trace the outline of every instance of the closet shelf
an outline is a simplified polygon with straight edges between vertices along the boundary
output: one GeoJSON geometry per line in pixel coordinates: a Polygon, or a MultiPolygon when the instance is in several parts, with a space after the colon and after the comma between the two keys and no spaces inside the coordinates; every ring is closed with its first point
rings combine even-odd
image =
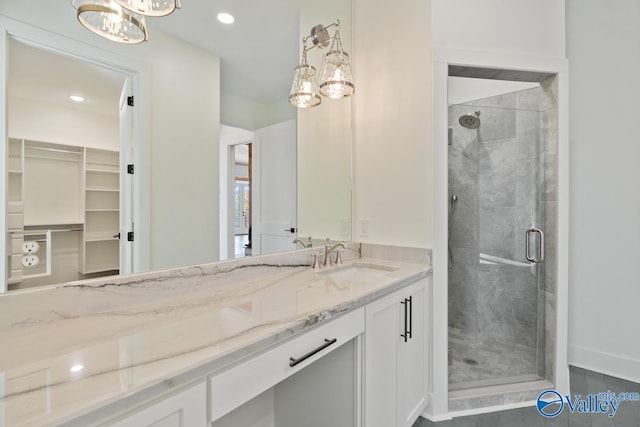
{"type": "Polygon", "coordinates": [[[115,241],[119,240],[112,236],[119,233],[116,231],[113,232],[85,232],[85,242],[89,243],[92,242],[115,241]]]}
{"type": "Polygon", "coordinates": [[[101,169],[87,168],[86,171],[88,173],[107,174],[119,175],[119,171],[117,170],[105,170],[101,169]]]}
{"type": "Polygon", "coordinates": [[[119,212],[119,209],[102,209],[98,208],[94,209],[89,209],[89,208],[84,211],[89,212],[119,212]]]}
{"type": "Polygon", "coordinates": [[[115,188],[97,187],[87,187],[86,190],[88,192],[119,192],[119,189],[115,188]]]}
{"type": "Polygon", "coordinates": [[[119,270],[119,268],[118,264],[105,264],[103,265],[89,266],[89,268],[84,271],[83,274],[100,273],[107,271],[115,271],[119,270]]]}

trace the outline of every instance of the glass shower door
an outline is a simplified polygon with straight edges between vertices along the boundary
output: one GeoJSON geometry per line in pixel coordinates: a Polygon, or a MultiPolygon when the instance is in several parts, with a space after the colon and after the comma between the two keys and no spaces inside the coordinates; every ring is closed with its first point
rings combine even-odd
{"type": "Polygon", "coordinates": [[[555,207],[550,205],[549,184],[554,178],[549,153],[551,147],[548,136],[549,115],[541,101],[544,91],[538,87],[449,106],[450,141],[449,150],[450,229],[449,234],[450,257],[449,282],[449,339],[450,355],[449,378],[450,390],[533,380],[546,377],[544,303],[546,256],[544,236],[549,243],[547,214],[555,207]]]}

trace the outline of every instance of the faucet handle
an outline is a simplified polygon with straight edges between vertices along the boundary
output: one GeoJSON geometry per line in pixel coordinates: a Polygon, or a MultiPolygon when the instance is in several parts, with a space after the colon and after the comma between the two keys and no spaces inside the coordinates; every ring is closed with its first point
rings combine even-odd
{"type": "Polygon", "coordinates": [[[318,258],[320,254],[316,252],[314,252],[309,256],[313,258],[312,267],[313,269],[317,271],[319,268],[319,262],[318,258]]]}
{"type": "Polygon", "coordinates": [[[310,236],[309,235],[307,239],[308,241],[307,248],[311,248],[313,246],[312,237],[310,236]]]}
{"type": "Polygon", "coordinates": [[[335,264],[337,265],[341,265],[342,263],[342,253],[345,251],[343,250],[340,249],[336,250],[336,255],[335,264]]]}

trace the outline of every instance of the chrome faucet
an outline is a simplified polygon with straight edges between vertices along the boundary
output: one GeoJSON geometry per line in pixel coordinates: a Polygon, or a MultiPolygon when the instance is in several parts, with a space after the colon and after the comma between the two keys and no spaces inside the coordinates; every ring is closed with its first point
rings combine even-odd
{"type": "Polygon", "coordinates": [[[296,244],[298,243],[302,245],[304,249],[305,248],[309,248],[312,247],[312,237],[310,236],[306,239],[308,240],[306,244],[305,243],[305,242],[298,238],[295,239],[292,243],[296,244]]]}
{"type": "Polygon", "coordinates": [[[329,239],[326,239],[325,248],[325,253],[324,257],[323,266],[332,265],[331,256],[332,252],[336,251],[336,263],[341,263],[341,258],[339,252],[336,250],[339,248],[346,249],[345,245],[340,242],[332,246],[329,239]]]}

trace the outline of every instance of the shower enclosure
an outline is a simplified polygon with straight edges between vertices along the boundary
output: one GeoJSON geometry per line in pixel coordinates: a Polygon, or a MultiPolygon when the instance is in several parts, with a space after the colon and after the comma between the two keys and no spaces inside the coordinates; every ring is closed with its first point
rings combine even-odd
{"type": "Polygon", "coordinates": [[[448,112],[449,136],[448,156],[449,220],[448,322],[449,326],[449,391],[553,378],[553,365],[556,264],[557,114],[555,77],[546,76],[544,80],[523,89],[449,105],[448,112]]]}

